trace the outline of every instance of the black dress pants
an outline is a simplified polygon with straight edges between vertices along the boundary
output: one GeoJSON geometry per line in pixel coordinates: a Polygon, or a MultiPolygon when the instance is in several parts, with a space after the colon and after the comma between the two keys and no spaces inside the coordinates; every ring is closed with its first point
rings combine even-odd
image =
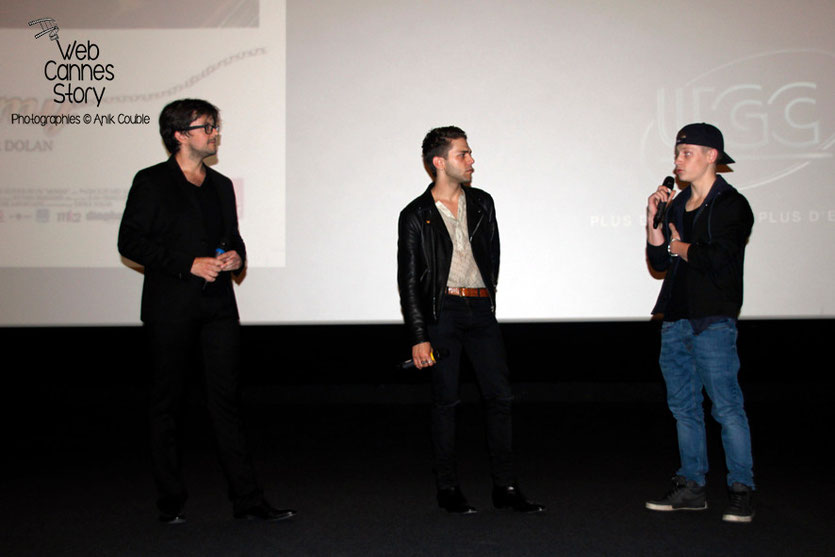
{"type": "Polygon", "coordinates": [[[493,484],[504,486],[515,483],[512,459],[512,430],[511,409],[512,395],[503,339],[488,298],[469,298],[447,295],[444,300],[438,323],[428,327],[430,341],[434,349],[446,349],[449,353],[432,367],[432,435],[434,455],[434,468],[438,489],[458,486],[457,467],[455,455],[456,411],[459,402],[459,381],[461,354],[466,354],[472,364],[484,406],[487,443],[490,459],[493,484]]]}
{"type": "Polygon", "coordinates": [[[233,304],[223,297],[203,297],[200,319],[146,323],[145,327],[153,365],[153,376],[149,412],[152,467],[158,494],[157,506],[163,513],[176,514],[181,511],[188,496],[182,472],[182,453],[180,443],[181,415],[188,371],[194,364],[192,359],[196,353],[201,355],[207,407],[215,434],[221,467],[228,483],[228,493],[236,511],[247,509],[260,500],[263,494],[257,484],[254,469],[247,446],[240,411],[240,324],[233,304]]]}

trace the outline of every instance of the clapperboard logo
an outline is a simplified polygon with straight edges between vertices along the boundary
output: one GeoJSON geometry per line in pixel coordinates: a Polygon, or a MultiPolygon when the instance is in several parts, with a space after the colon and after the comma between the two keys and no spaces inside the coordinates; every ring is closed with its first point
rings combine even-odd
{"type": "Polygon", "coordinates": [[[29,27],[39,26],[41,30],[35,35],[35,39],[37,39],[48,34],[51,41],[58,41],[58,34],[59,28],[56,23],[55,19],[47,17],[48,18],[41,18],[28,22],[29,27]]]}

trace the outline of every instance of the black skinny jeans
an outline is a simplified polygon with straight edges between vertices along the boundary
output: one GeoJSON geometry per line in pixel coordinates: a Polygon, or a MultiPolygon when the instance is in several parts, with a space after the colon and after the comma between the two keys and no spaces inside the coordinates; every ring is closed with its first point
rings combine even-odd
{"type": "Polygon", "coordinates": [[[488,448],[494,485],[504,486],[514,484],[512,456],[512,430],[511,409],[512,395],[503,339],[488,298],[468,298],[446,295],[438,323],[427,328],[433,349],[447,350],[449,355],[441,359],[432,368],[432,435],[434,455],[434,467],[438,488],[456,487],[458,483],[455,448],[456,409],[459,404],[459,380],[461,356],[464,352],[471,362],[480,391],[484,407],[488,448]]]}

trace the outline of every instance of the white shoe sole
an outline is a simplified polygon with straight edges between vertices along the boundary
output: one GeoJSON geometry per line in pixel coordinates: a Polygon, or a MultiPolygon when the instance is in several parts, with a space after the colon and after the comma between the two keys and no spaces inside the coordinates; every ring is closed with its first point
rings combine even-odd
{"type": "Polygon", "coordinates": [[[751,523],[753,518],[753,512],[752,515],[744,516],[730,514],[726,514],[722,516],[723,521],[727,522],[742,523],[751,523]]]}
{"type": "Polygon", "coordinates": [[[671,505],[658,504],[650,502],[645,503],[646,508],[650,510],[666,512],[679,511],[698,511],[707,510],[708,506],[706,502],[703,507],[674,507],[671,505]]]}

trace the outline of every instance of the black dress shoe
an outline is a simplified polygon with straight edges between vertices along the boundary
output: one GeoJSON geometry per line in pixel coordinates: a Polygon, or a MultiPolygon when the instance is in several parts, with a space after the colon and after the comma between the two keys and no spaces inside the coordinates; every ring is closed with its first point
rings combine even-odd
{"type": "Polygon", "coordinates": [[[159,516],[159,521],[165,524],[171,525],[175,525],[182,524],[186,522],[185,516],[184,516],[181,511],[174,513],[161,513],[159,516]]]}
{"type": "Polygon", "coordinates": [[[473,514],[478,511],[468,504],[459,487],[442,488],[438,489],[437,495],[439,506],[449,512],[455,514],[473,514]]]}
{"type": "Polygon", "coordinates": [[[494,507],[498,509],[512,509],[518,512],[529,513],[537,513],[542,512],[546,509],[543,505],[528,501],[516,485],[509,486],[494,486],[492,494],[492,499],[494,507]]]}
{"type": "Polygon", "coordinates": [[[257,520],[270,521],[278,521],[288,519],[292,517],[296,514],[296,510],[286,509],[275,509],[265,500],[263,500],[249,508],[242,511],[236,511],[233,516],[237,519],[257,520]]]}

